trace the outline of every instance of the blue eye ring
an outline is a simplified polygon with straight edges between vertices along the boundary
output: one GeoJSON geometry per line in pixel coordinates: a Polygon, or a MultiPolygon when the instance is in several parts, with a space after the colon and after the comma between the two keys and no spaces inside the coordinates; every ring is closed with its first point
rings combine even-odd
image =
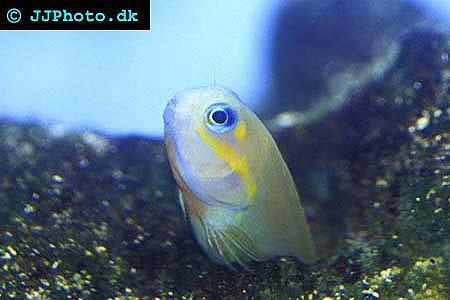
{"type": "Polygon", "coordinates": [[[206,109],[204,119],[205,117],[205,123],[209,130],[215,133],[223,133],[233,129],[237,122],[237,116],[236,112],[229,104],[223,103],[216,103],[211,105],[206,109]]]}

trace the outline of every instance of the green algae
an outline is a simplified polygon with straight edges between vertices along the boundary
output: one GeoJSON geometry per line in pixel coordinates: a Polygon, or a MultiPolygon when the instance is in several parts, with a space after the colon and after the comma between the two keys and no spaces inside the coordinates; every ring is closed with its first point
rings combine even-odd
{"type": "Polygon", "coordinates": [[[449,299],[450,257],[450,62],[450,38],[434,33],[420,32],[411,34],[403,42],[398,60],[384,76],[357,93],[342,109],[307,127],[285,129],[273,132],[297,183],[322,259],[314,265],[304,265],[290,258],[281,258],[255,265],[253,273],[233,273],[209,262],[194,240],[177,204],[174,183],[169,170],[162,142],[138,137],[110,138],[88,132],[62,134],[58,128],[44,128],[34,125],[19,125],[3,119],[0,126],[0,299],[350,299],[449,299]]]}

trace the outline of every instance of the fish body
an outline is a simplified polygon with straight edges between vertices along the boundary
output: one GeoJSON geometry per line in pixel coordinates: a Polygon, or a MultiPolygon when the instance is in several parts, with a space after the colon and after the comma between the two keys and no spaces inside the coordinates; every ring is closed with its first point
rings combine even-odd
{"type": "Polygon", "coordinates": [[[293,179],[271,135],[255,114],[241,102],[236,94],[227,88],[216,87],[203,87],[182,91],[169,101],[164,113],[165,141],[170,164],[178,186],[180,202],[185,216],[190,220],[195,237],[211,260],[232,268],[239,266],[246,268],[251,261],[262,261],[278,256],[293,256],[304,262],[312,262],[317,258],[310,232],[293,179]]]}

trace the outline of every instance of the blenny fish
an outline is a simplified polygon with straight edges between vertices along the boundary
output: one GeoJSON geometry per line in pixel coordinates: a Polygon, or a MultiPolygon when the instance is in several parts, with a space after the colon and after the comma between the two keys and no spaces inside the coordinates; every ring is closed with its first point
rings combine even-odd
{"type": "Polygon", "coordinates": [[[309,228],[293,179],[270,133],[254,113],[240,101],[237,95],[228,88],[215,86],[190,89],[177,94],[168,103],[164,113],[165,141],[170,164],[178,187],[180,204],[186,217],[190,222],[195,236],[201,246],[212,261],[236,269],[236,267],[248,269],[251,262],[267,260],[277,256],[293,256],[306,263],[312,262],[317,258],[309,228]]]}

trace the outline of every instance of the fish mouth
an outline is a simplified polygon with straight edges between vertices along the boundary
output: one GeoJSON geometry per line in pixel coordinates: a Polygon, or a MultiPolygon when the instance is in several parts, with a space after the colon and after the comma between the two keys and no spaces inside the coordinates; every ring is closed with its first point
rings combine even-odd
{"type": "Polygon", "coordinates": [[[174,123],[175,119],[174,115],[174,111],[176,104],[177,101],[176,101],[175,97],[171,99],[168,102],[163,114],[164,126],[166,127],[174,123]]]}
{"type": "Polygon", "coordinates": [[[163,114],[164,126],[164,132],[166,143],[169,141],[173,144],[176,140],[176,136],[175,133],[176,129],[175,122],[176,122],[175,113],[174,108],[175,110],[175,101],[173,97],[168,103],[165,109],[163,114]]]}
{"type": "Polygon", "coordinates": [[[176,94],[173,98],[171,98],[168,102],[166,107],[163,113],[164,127],[165,133],[169,135],[173,142],[176,142],[176,137],[182,135],[181,131],[182,132],[186,131],[190,127],[191,121],[191,116],[192,110],[191,106],[185,104],[176,94]]]}

